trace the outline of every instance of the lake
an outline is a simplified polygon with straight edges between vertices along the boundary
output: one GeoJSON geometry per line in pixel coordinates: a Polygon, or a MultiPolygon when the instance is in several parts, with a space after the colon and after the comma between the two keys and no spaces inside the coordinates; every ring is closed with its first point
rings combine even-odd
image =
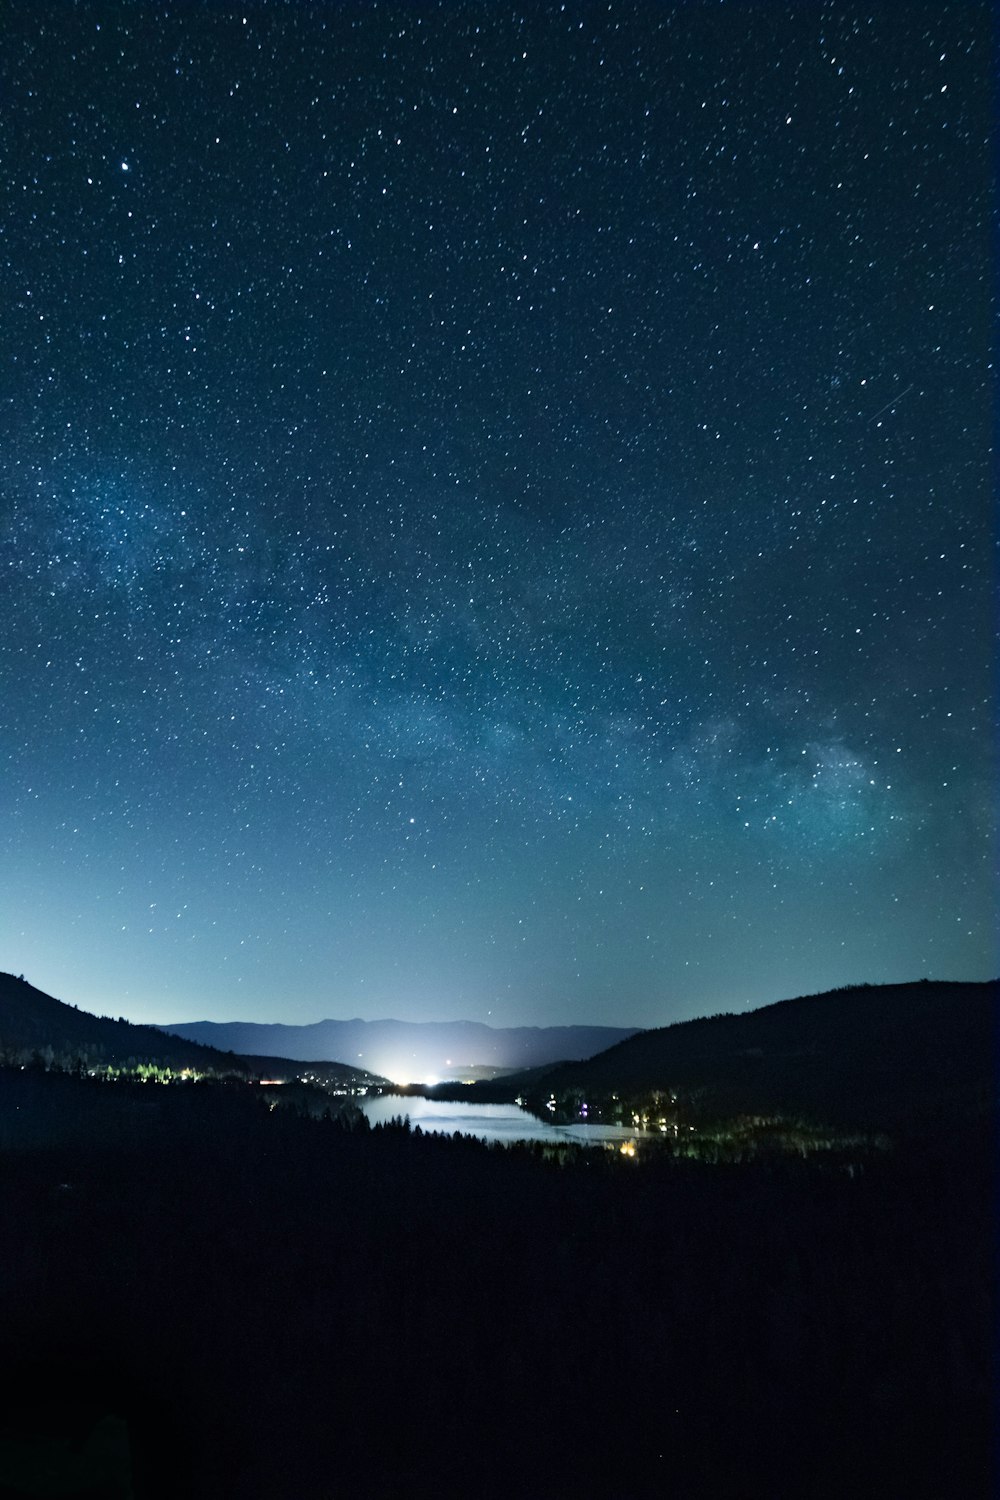
{"type": "Polygon", "coordinates": [[[515,1104],[466,1103],[457,1101],[442,1101],[416,1096],[386,1094],[357,1101],[372,1125],[387,1123],[394,1118],[409,1117],[412,1126],[424,1132],[450,1135],[457,1131],[486,1141],[504,1143],[527,1142],[570,1142],[580,1145],[601,1145],[639,1139],[643,1132],[623,1126],[600,1124],[556,1124],[542,1120],[515,1104]]]}

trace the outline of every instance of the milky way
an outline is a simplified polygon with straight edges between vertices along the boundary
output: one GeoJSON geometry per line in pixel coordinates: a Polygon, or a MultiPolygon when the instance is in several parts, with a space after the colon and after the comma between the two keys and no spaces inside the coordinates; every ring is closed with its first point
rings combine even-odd
{"type": "Polygon", "coordinates": [[[4,286],[0,544],[5,606],[0,648],[0,964],[79,1004],[140,1019],[384,1017],[652,1025],[861,980],[986,977],[996,966],[991,910],[990,11],[986,5],[327,5],[13,4],[4,9],[0,244],[4,286]]]}

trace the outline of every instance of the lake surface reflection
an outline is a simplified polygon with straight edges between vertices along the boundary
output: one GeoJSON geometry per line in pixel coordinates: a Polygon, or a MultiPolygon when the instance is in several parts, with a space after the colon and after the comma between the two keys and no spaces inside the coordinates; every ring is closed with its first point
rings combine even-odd
{"type": "Polygon", "coordinates": [[[509,1143],[530,1141],[555,1142],[561,1140],[583,1145],[599,1145],[636,1139],[640,1133],[623,1126],[599,1124],[556,1124],[541,1120],[516,1104],[495,1104],[442,1101],[416,1096],[386,1094],[357,1101],[372,1125],[389,1123],[393,1118],[409,1117],[411,1125],[427,1133],[452,1134],[457,1131],[491,1142],[509,1143]]]}

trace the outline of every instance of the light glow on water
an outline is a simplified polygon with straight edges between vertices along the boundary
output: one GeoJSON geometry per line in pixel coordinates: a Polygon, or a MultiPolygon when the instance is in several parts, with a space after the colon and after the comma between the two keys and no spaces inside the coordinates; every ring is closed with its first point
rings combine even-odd
{"type": "Polygon", "coordinates": [[[366,1098],[360,1106],[372,1125],[384,1124],[401,1117],[409,1118],[412,1127],[427,1133],[451,1135],[458,1132],[488,1141],[511,1144],[528,1141],[553,1142],[559,1140],[587,1145],[634,1141],[636,1134],[634,1127],[603,1124],[560,1124],[541,1120],[515,1104],[493,1104],[435,1100],[417,1096],[387,1094],[366,1098]]]}

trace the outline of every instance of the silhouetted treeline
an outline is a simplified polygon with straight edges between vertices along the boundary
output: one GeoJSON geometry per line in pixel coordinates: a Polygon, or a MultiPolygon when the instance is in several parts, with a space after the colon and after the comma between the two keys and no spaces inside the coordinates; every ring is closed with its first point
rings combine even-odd
{"type": "Polygon", "coordinates": [[[284,1058],[259,1056],[250,1059],[168,1034],[155,1027],[134,1024],[124,1019],[94,1015],[58,1000],[29,984],[23,977],[0,972],[0,1066],[32,1066],[78,1073],[110,1069],[136,1073],[143,1068],[218,1077],[260,1078],[269,1076],[292,1079],[309,1075],[322,1084],[347,1087],[378,1081],[366,1071],[333,1061],[302,1064],[284,1058]]]}
{"type": "Polygon", "coordinates": [[[743,1114],[773,1114],[851,1129],[907,1131],[981,1115],[991,1108],[995,1090],[998,983],[922,982],[897,985],[863,985],[777,1003],[748,1013],[704,1018],[638,1034],[583,1063],[568,1063],[525,1079],[498,1080],[499,1092],[521,1090],[537,1110],[553,1094],[558,1101],[583,1097],[595,1104],[619,1100],[642,1107],[654,1092],[675,1093],[684,1120],[702,1123],[743,1114]]]}
{"type": "Polygon", "coordinates": [[[992,1144],[980,1128],[901,1151],[818,1162],[792,1158],[732,1166],[582,1153],[557,1166],[530,1148],[509,1152],[474,1143],[270,1112],[245,1084],[147,1089],[17,1073],[0,1076],[0,1112],[44,1112],[46,1088],[63,1093],[50,1109],[74,1129],[0,1154],[0,1327],[8,1392],[59,1391],[66,1400],[98,1400],[128,1420],[140,1496],[389,1496],[474,1491],[477,1495],[763,1497],[985,1497],[990,1491],[992,1144]]]}

